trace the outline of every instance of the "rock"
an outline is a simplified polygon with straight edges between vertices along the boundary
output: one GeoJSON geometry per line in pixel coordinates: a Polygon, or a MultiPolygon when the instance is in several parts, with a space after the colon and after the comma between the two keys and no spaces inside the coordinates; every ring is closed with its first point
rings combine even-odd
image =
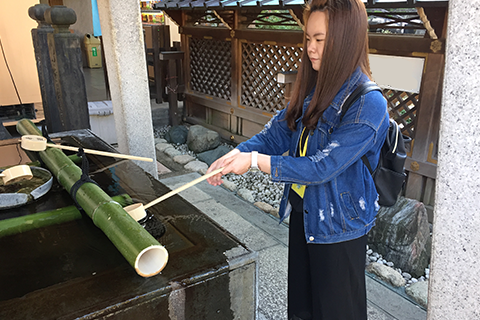
{"type": "Polygon", "coordinates": [[[274,208],[270,205],[266,203],[262,202],[256,202],[253,204],[261,210],[267,213],[270,213],[274,208]]]}
{"type": "Polygon", "coordinates": [[[170,148],[166,148],[163,152],[169,156],[173,158],[174,157],[180,155],[182,155],[180,154],[182,153],[173,147],[168,147],[170,148]]]}
{"type": "Polygon", "coordinates": [[[155,145],[157,153],[158,152],[164,152],[165,149],[172,147],[170,144],[166,143],[159,143],[155,145]]]}
{"type": "Polygon", "coordinates": [[[235,191],[237,187],[235,183],[230,181],[226,179],[223,179],[223,186],[230,191],[235,191]]]}
{"type": "Polygon", "coordinates": [[[227,153],[231,150],[228,146],[221,145],[216,148],[212,150],[206,151],[199,154],[197,154],[197,158],[202,161],[206,163],[210,166],[213,162],[227,153]]]}
{"type": "Polygon", "coordinates": [[[198,172],[200,172],[202,169],[206,171],[208,168],[207,164],[203,162],[196,160],[195,160],[186,164],[184,167],[187,170],[198,172]]]}
{"type": "Polygon", "coordinates": [[[237,195],[247,201],[252,203],[254,202],[254,198],[251,191],[245,188],[244,188],[237,190],[237,195]]]}
{"type": "Polygon", "coordinates": [[[206,174],[208,169],[208,164],[207,166],[203,166],[196,172],[198,172],[203,175],[204,175],[206,174]]]}
{"type": "Polygon", "coordinates": [[[416,282],[405,288],[405,292],[415,301],[425,308],[427,308],[428,296],[428,281],[422,281],[420,282],[416,282]]]}
{"type": "Polygon", "coordinates": [[[423,275],[424,270],[429,264],[431,253],[431,239],[427,213],[424,205],[419,201],[401,197],[393,207],[381,207],[377,215],[376,226],[373,227],[368,237],[368,242],[372,249],[382,254],[385,259],[393,262],[395,266],[418,277],[423,275]]]}
{"type": "Polygon", "coordinates": [[[195,160],[196,159],[192,156],[188,155],[178,155],[173,157],[173,160],[177,163],[184,165],[190,162],[195,160]]]}
{"type": "Polygon", "coordinates": [[[401,287],[406,285],[406,281],[399,272],[385,265],[381,264],[377,262],[372,262],[366,267],[366,271],[374,274],[378,276],[382,280],[389,283],[395,287],[401,287]]]}
{"type": "Polygon", "coordinates": [[[279,208],[273,208],[269,213],[274,216],[278,218],[280,218],[279,213],[279,208]]]}
{"type": "Polygon", "coordinates": [[[217,132],[208,129],[202,126],[198,125],[193,125],[195,126],[190,127],[187,138],[187,144],[190,150],[198,154],[208,150],[211,150],[219,146],[221,141],[220,136],[217,132]]]}
{"type": "Polygon", "coordinates": [[[160,138],[155,138],[154,141],[155,145],[159,144],[160,143],[166,143],[168,142],[164,139],[160,138]]]}
{"type": "Polygon", "coordinates": [[[189,130],[184,126],[173,126],[175,127],[171,127],[169,131],[167,131],[165,135],[165,139],[170,143],[175,144],[185,144],[187,140],[188,132],[189,130]]]}

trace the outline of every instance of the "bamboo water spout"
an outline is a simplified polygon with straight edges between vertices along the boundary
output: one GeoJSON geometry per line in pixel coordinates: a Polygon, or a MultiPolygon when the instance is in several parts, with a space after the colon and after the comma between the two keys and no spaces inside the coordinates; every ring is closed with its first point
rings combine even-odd
{"type": "MultiPolygon", "coordinates": [[[[125,211],[120,204],[114,201],[99,187],[91,182],[81,185],[76,194],[76,199],[78,203],[92,220],[96,226],[100,228],[140,276],[149,277],[158,274],[165,266],[168,260],[168,251],[125,211]]],[[[39,151],[39,156],[61,185],[69,192],[73,186],[82,177],[82,170],[71,161],[61,150],[54,148],[48,148],[43,151],[39,151]]],[[[29,119],[23,119],[17,123],[17,131],[23,135],[41,135],[38,129],[29,119]]]]}
{"type": "MultiPolygon", "coordinates": [[[[52,144],[47,144],[47,139],[42,136],[34,135],[24,135],[21,140],[21,146],[24,150],[33,151],[44,151],[49,147],[78,152],[79,148],[68,146],[52,144]]],[[[102,151],[89,149],[82,149],[85,153],[118,158],[143,161],[149,162],[153,162],[153,158],[148,158],[136,156],[102,151]]]]}

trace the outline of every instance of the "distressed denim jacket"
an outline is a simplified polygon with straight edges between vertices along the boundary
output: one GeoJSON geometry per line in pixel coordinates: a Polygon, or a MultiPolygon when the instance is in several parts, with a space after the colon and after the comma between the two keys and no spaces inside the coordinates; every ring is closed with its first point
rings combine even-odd
{"type": "MultiPolygon", "coordinates": [[[[260,133],[237,146],[240,151],[245,152],[257,151],[271,156],[271,176],[273,181],[286,183],[279,212],[282,221],[290,214],[291,208],[288,198],[292,183],[306,185],[303,204],[306,243],[335,243],[355,239],[364,235],[373,227],[379,206],[377,202],[378,196],[372,177],[361,158],[365,153],[373,169],[377,165],[381,148],[385,139],[389,123],[385,99],[379,91],[373,91],[359,98],[349,109],[340,124],[341,105],[359,84],[369,80],[359,67],[342,86],[309,138],[306,157],[294,157],[298,146],[299,137],[303,129],[302,118],[297,119],[296,131],[290,131],[285,120],[286,108],[280,111],[268,122],[260,133]],[[289,150],[289,156],[282,155],[289,150]]],[[[304,101],[303,109],[304,113],[313,96],[313,91],[304,101]]]]}

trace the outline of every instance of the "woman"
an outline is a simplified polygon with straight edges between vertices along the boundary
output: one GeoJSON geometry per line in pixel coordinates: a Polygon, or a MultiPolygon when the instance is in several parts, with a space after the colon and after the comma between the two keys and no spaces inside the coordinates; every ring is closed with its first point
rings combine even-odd
{"type": "Polygon", "coordinates": [[[232,172],[240,175],[254,167],[271,174],[273,181],[286,183],[279,212],[282,220],[290,214],[289,235],[288,305],[288,319],[327,319],[356,320],[367,319],[365,279],[365,252],[368,232],[373,226],[378,209],[377,194],[373,180],[361,157],[366,155],[373,168],[377,165],[380,151],[388,128],[388,117],[385,98],[377,91],[369,92],[355,102],[340,121],[342,104],[358,85],[371,79],[368,58],[367,14],[362,0],[312,0],[304,11],[305,31],[302,64],[299,70],[291,101],[287,108],[281,111],[265,126],[264,130],[213,163],[208,172],[225,166],[221,173],[207,180],[213,185],[221,185],[221,175],[232,172]]]}

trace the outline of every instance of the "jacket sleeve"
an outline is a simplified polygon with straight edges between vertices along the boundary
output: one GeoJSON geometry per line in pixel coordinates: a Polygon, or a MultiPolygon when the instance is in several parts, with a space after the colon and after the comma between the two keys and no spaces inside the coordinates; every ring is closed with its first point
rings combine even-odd
{"type": "MultiPolygon", "coordinates": [[[[271,157],[271,168],[272,180],[276,182],[295,183],[307,185],[314,184],[321,184],[331,180],[340,174],[357,161],[361,161],[361,157],[375,147],[377,155],[382,145],[388,126],[388,115],[386,111],[386,103],[381,95],[372,97],[371,93],[361,98],[349,109],[342,122],[329,136],[327,145],[323,148],[319,146],[308,146],[308,156],[304,157],[278,156],[271,157]],[[366,96],[371,96],[368,100],[368,109],[364,107],[366,96]],[[367,114],[363,114],[364,110],[368,110],[367,114]]],[[[317,134],[322,134],[317,127],[317,134]]]]}
{"type": "Polygon", "coordinates": [[[287,108],[285,108],[279,112],[265,125],[263,130],[248,140],[238,145],[237,148],[242,152],[258,151],[260,153],[270,155],[280,155],[288,150],[292,132],[288,127],[285,117],[287,108]]]}

